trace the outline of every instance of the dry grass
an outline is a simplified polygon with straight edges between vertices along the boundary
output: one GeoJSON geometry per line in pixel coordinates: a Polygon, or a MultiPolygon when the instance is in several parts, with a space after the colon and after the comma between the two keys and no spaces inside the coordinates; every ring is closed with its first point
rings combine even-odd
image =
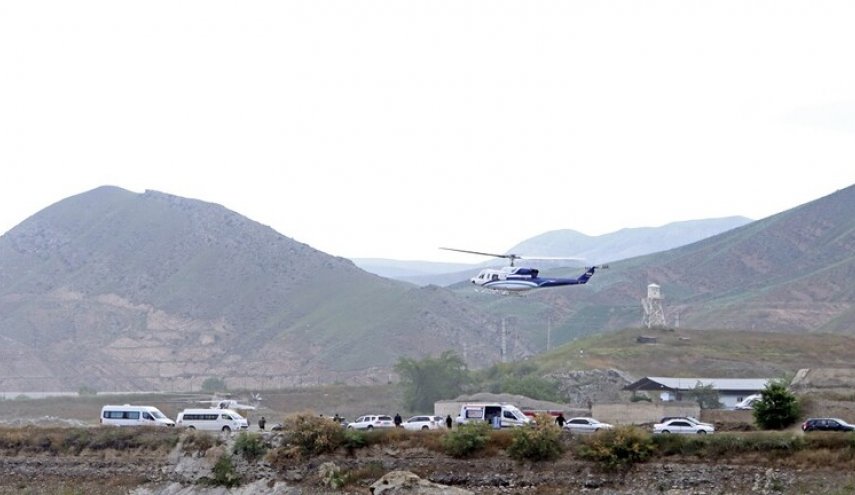
{"type": "Polygon", "coordinates": [[[168,451],[178,442],[178,434],[174,429],[158,428],[122,428],[110,427],[88,428],[45,428],[25,427],[23,428],[0,428],[0,450],[9,456],[21,453],[44,454],[65,454],[78,455],[85,451],[92,452],[109,450],[122,451],[132,450],[155,451],[168,451]]]}

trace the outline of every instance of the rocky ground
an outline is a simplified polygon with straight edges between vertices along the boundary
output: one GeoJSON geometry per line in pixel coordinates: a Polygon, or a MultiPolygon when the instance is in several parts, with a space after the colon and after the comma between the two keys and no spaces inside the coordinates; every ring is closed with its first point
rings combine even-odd
{"type": "Polygon", "coordinates": [[[298,461],[277,469],[263,461],[250,463],[237,458],[235,469],[243,478],[243,485],[228,490],[205,483],[212,477],[211,469],[226,447],[218,446],[203,454],[183,454],[179,447],[169,454],[123,453],[113,452],[72,456],[52,455],[0,456],[0,494],[90,494],[177,495],[312,494],[371,493],[371,485],[388,472],[403,470],[440,485],[431,489],[395,487],[382,493],[450,493],[452,487],[479,494],[501,494],[505,493],[635,495],[672,494],[698,495],[729,494],[855,494],[855,475],[849,470],[833,470],[818,466],[807,469],[745,459],[725,464],[698,463],[687,460],[671,463],[652,462],[638,465],[627,471],[609,472],[592,463],[564,457],[553,463],[517,463],[502,453],[468,460],[455,459],[423,449],[398,449],[378,446],[360,450],[356,455],[336,454],[298,461]],[[345,482],[340,487],[336,480],[345,482]]]}

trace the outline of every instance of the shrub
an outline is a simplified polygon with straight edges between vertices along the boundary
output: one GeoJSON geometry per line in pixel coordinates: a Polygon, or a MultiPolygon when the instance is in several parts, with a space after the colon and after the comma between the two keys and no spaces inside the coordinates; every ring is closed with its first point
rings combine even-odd
{"type": "Polygon", "coordinates": [[[654,451],[654,444],[650,434],[636,427],[628,426],[620,426],[613,429],[602,430],[586,438],[579,446],[578,454],[584,459],[595,461],[601,463],[608,469],[624,468],[648,459],[654,451]]]}
{"type": "Polygon", "coordinates": [[[328,418],[320,417],[309,414],[299,414],[286,419],[286,432],[289,433],[290,443],[299,447],[302,454],[307,456],[316,455],[333,451],[344,443],[344,433],[340,424],[328,418]]]}
{"type": "Polygon", "coordinates": [[[319,476],[322,483],[324,485],[337,490],[343,487],[348,480],[347,474],[342,472],[342,471],[334,462],[326,462],[321,465],[319,469],[319,476]]]}
{"type": "Polygon", "coordinates": [[[456,429],[450,432],[444,437],[442,442],[445,453],[456,458],[462,458],[469,457],[478,452],[484,449],[490,437],[491,427],[487,422],[476,422],[461,425],[456,429]]]}
{"type": "Polygon", "coordinates": [[[182,450],[185,454],[194,452],[202,454],[211,448],[222,443],[222,441],[217,437],[206,432],[198,431],[194,429],[189,429],[184,433],[183,438],[182,450]]]}
{"type": "Polygon", "coordinates": [[[509,456],[517,460],[548,461],[557,459],[563,451],[563,447],[561,443],[561,430],[555,423],[553,417],[546,415],[537,416],[536,425],[517,428],[512,431],[512,443],[507,449],[509,456]]]}
{"type": "Polygon", "coordinates": [[[700,436],[696,435],[689,436],[679,435],[654,435],[652,439],[658,453],[663,456],[680,455],[694,455],[707,459],[717,459],[744,453],[757,452],[769,453],[780,452],[792,452],[804,449],[807,445],[805,437],[774,432],[762,432],[760,433],[726,433],[700,436]]]}
{"type": "Polygon", "coordinates": [[[253,461],[259,458],[265,454],[267,447],[264,443],[261,435],[256,433],[241,432],[235,440],[233,448],[233,453],[242,456],[249,461],[253,461]]]}
{"type": "Polygon", "coordinates": [[[345,484],[348,485],[355,484],[364,480],[376,481],[389,471],[384,467],[382,462],[372,461],[365,464],[362,464],[355,468],[345,473],[345,484]]]}
{"type": "Polygon", "coordinates": [[[766,387],[761,393],[761,398],[754,405],[754,410],[753,415],[758,426],[764,429],[783,429],[795,423],[800,414],[800,407],[797,398],[789,391],[784,383],[780,382],[769,382],[766,387]]]}
{"type": "Polygon", "coordinates": [[[241,483],[241,479],[235,469],[230,456],[224,453],[217,461],[212,470],[213,477],[212,482],[213,484],[218,486],[233,487],[238,485],[241,483]]]}
{"type": "Polygon", "coordinates": [[[367,444],[366,434],[361,431],[350,429],[348,429],[343,432],[342,439],[342,446],[350,453],[357,449],[364,448],[367,444]]]}

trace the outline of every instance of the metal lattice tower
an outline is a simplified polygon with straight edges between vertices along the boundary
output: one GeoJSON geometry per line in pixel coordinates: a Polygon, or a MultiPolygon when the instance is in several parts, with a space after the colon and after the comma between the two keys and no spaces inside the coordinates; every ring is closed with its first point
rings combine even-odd
{"type": "Polygon", "coordinates": [[[644,311],[644,316],[642,325],[648,328],[663,327],[667,327],[666,323],[662,301],[663,299],[661,293],[660,286],[656,284],[649,284],[647,290],[647,297],[642,299],[642,304],[644,311]]]}

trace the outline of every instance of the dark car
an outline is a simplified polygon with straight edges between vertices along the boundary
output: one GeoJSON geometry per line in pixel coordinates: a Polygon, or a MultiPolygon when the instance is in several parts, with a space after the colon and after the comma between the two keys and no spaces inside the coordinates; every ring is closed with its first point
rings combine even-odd
{"type": "Polygon", "coordinates": [[[815,431],[851,431],[855,430],[855,425],[850,424],[838,418],[808,418],[802,425],[802,429],[804,432],[815,431]]]}

